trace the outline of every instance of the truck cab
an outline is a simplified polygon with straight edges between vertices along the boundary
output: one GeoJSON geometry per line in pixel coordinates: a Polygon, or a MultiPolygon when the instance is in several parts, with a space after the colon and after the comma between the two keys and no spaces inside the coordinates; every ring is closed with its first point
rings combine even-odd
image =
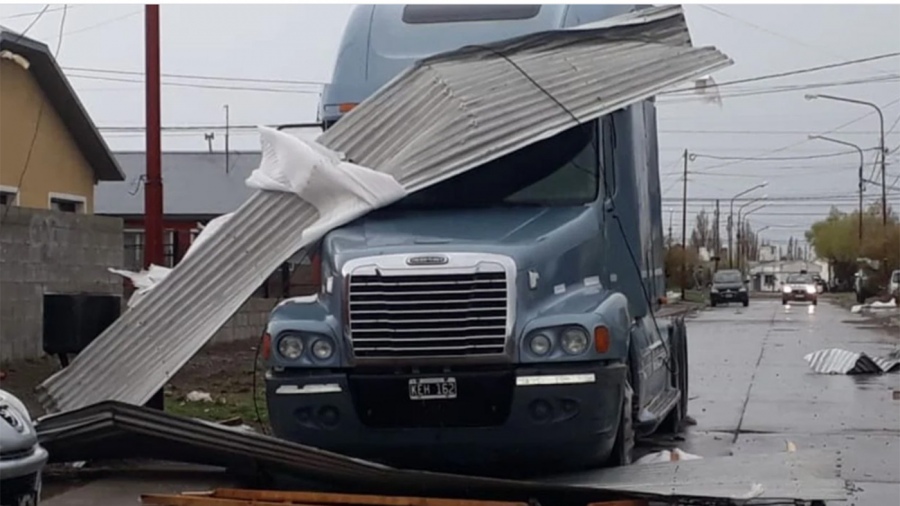
{"type": "MultiPolygon", "coordinates": [[[[408,467],[500,473],[537,466],[545,470],[629,463],[635,435],[677,428],[687,410],[687,351],[683,321],[658,321],[654,313],[664,292],[662,235],[654,101],[647,100],[601,119],[582,124],[416,193],[327,234],[315,249],[314,261],[322,287],[316,295],[286,300],[271,313],[266,336],[266,388],[270,420],[275,436],[353,456],[408,467]]],[[[323,118],[327,126],[417,59],[445,50],[594,21],[630,11],[632,6],[418,6],[382,5],[357,7],[346,30],[332,84],[324,95],[323,118]]]]}

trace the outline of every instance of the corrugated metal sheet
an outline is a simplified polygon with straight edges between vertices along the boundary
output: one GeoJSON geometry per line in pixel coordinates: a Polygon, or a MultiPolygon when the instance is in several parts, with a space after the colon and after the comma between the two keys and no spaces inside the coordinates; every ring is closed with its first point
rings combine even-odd
{"type": "Polygon", "coordinates": [[[106,402],[76,411],[41,419],[37,426],[40,442],[47,448],[54,462],[142,457],[220,466],[257,475],[279,474],[311,480],[321,487],[332,487],[344,492],[442,496],[487,499],[522,500],[537,499],[541,504],[590,503],[614,498],[635,497],[653,499],[698,498],[740,498],[752,496],[754,500],[743,504],[770,503],[774,500],[846,500],[846,483],[837,477],[837,458],[833,452],[806,452],[735,456],[604,469],[538,481],[521,481],[396,469],[253,433],[243,432],[213,424],[166,414],[155,410],[111,402],[106,402]]]}
{"type": "MultiPolygon", "coordinates": [[[[562,104],[582,122],[650,97],[668,87],[704,75],[730,64],[729,58],[712,48],[693,48],[687,44],[687,27],[679,5],[646,10],[643,23],[633,15],[624,16],[625,25],[598,29],[553,31],[522,37],[483,48],[464,49],[429,58],[385,86],[320,138],[321,143],[346,154],[355,162],[393,175],[407,190],[416,191],[572,127],[575,120],[558,105],[562,104]]],[[[316,221],[317,211],[294,195],[261,192],[252,196],[224,226],[147,294],[141,304],[127,312],[62,370],[38,386],[40,402],[51,412],[75,409],[108,399],[142,405],[202,347],[277,266],[305,245],[299,235],[316,221]]]]}
{"type": "Polygon", "coordinates": [[[832,348],[817,351],[809,354],[804,357],[813,371],[820,374],[878,374],[890,372],[900,367],[900,351],[884,357],[870,357],[864,353],[854,352],[842,349],[832,348]]]}
{"type": "Polygon", "coordinates": [[[590,120],[650,97],[671,86],[694,79],[729,65],[732,61],[714,48],[695,48],[688,45],[687,28],[680,5],[649,9],[643,16],[649,20],[638,25],[634,14],[625,15],[626,25],[604,28],[543,32],[485,46],[469,47],[424,60],[394,79],[324,133],[319,142],[345,154],[356,163],[390,173],[414,191],[554,135],[575,125],[573,114],[580,121],[590,120]]]}

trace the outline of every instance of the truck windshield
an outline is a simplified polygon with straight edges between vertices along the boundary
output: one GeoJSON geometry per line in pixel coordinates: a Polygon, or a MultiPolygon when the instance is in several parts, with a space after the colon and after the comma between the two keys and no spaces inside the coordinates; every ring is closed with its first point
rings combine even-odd
{"type": "Polygon", "coordinates": [[[597,197],[600,176],[598,146],[596,139],[596,121],[576,127],[487,163],[481,166],[413,194],[394,204],[392,209],[436,209],[511,206],[564,206],[581,205],[594,201],[597,197]]]}

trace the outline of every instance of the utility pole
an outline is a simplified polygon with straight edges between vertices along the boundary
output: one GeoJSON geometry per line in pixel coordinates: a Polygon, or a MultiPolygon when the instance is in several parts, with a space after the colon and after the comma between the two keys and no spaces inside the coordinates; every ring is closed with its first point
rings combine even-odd
{"type": "Polygon", "coordinates": [[[685,293],[688,276],[686,271],[687,267],[687,241],[686,237],[687,229],[686,221],[687,215],[687,195],[688,173],[688,163],[689,157],[688,150],[684,149],[683,187],[682,218],[682,261],[681,300],[685,301],[685,293]]]}
{"type": "Polygon", "coordinates": [[[229,141],[230,135],[229,108],[229,104],[224,105],[225,115],[225,173],[227,174],[230,169],[230,162],[229,164],[230,156],[229,141]]]}
{"type": "Polygon", "coordinates": [[[718,272],[719,258],[719,254],[721,249],[720,244],[720,200],[716,198],[716,203],[714,224],[714,251],[713,255],[714,261],[714,270],[718,272]]]}
{"type": "MultiPolygon", "coordinates": [[[[151,264],[164,265],[163,225],[163,184],[161,174],[161,113],[159,5],[145,5],[145,63],[146,85],[145,93],[146,107],[145,115],[146,121],[146,167],[144,197],[145,242],[144,265],[148,268],[151,264]]],[[[148,401],[147,405],[160,410],[164,409],[164,398],[162,389],[148,401]]]]}

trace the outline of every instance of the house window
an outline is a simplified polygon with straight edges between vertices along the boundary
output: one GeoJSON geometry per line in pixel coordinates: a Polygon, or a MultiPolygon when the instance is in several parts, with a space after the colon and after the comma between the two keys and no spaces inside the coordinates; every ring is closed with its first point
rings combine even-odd
{"type": "MultiPolygon", "coordinates": [[[[145,234],[144,230],[140,229],[127,229],[123,231],[124,255],[124,259],[125,269],[137,272],[144,268],[145,234]]],[[[171,230],[166,230],[164,233],[163,243],[164,255],[163,266],[168,267],[173,267],[175,263],[174,258],[176,234],[178,232],[171,230]]]]}
{"type": "Polygon", "coordinates": [[[124,268],[134,272],[138,272],[143,268],[144,248],[144,231],[135,229],[126,229],[123,236],[124,248],[124,268]]]}
{"type": "Polygon", "coordinates": [[[49,198],[49,208],[55,211],[69,213],[83,213],[85,210],[86,199],[81,196],[54,193],[50,193],[49,198]]]}
{"type": "Polygon", "coordinates": [[[4,186],[0,186],[0,205],[4,206],[11,205],[18,205],[18,189],[14,187],[4,186]]]}

